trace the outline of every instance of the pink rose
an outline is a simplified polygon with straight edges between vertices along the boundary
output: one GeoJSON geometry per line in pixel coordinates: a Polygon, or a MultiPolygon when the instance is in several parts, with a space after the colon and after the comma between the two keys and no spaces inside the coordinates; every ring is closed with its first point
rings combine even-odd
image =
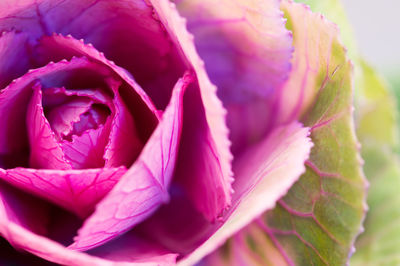
{"type": "MultiPolygon", "coordinates": [[[[0,115],[2,122],[0,134],[0,234],[19,252],[27,252],[51,262],[68,265],[150,265],[193,264],[217,248],[228,238],[275,205],[305,170],[304,161],[308,158],[312,144],[308,129],[297,121],[311,104],[310,87],[318,74],[304,71],[302,54],[297,65],[291,67],[293,47],[291,33],[286,29],[279,0],[230,1],[191,0],[171,2],[167,0],[2,0],[0,4],[0,67],[0,115]],[[304,76],[310,79],[304,83],[298,88],[304,76]]],[[[14,257],[10,250],[4,261],[31,261],[33,256],[14,257]]],[[[292,2],[284,1],[285,5],[292,6],[292,2]]]]}

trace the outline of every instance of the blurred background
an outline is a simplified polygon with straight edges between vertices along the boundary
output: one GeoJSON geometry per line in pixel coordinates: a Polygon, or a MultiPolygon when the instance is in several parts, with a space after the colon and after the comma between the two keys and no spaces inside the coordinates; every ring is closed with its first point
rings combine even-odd
{"type": "Polygon", "coordinates": [[[394,90],[399,101],[400,93],[400,0],[341,0],[348,18],[353,27],[354,34],[357,40],[360,53],[371,64],[384,76],[394,90]]]}

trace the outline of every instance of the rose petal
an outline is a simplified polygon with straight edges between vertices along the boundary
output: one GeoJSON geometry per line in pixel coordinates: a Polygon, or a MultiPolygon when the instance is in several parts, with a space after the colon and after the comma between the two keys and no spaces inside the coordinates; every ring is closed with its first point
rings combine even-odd
{"type": "Polygon", "coordinates": [[[279,0],[258,0],[248,1],[226,0],[193,0],[191,1],[180,1],[177,5],[178,10],[188,21],[188,29],[194,36],[195,45],[201,57],[205,62],[205,66],[211,80],[218,88],[218,94],[228,111],[227,119],[234,152],[238,152],[250,144],[258,141],[264,137],[268,130],[273,126],[275,115],[279,107],[275,104],[279,98],[281,87],[289,75],[291,54],[293,49],[291,34],[285,27],[285,21],[279,7],[279,0]]]}
{"type": "Polygon", "coordinates": [[[45,116],[42,105],[42,93],[40,84],[38,83],[33,86],[33,94],[28,107],[26,120],[30,145],[30,156],[29,163],[31,168],[58,169],[62,170],[67,169],[71,169],[71,164],[66,159],[64,153],[53,132],[48,121],[45,116]]]}
{"type": "Polygon", "coordinates": [[[46,116],[53,130],[56,135],[58,140],[62,139],[62,137],[68,135],[72,131],[74,123],[79,121],[82,114],[90,110],[91,104],[92,106],[92,101],[88,98],[81,98],[83,97],[61,104],[61,105],[51,109],[46,116]]]}
{"type": "Polygon", "coordinates": [[[90,169],[80,170],[65,170],[63,171],[57,170],[18,168],[10,169],[0,172],[0,178],[7,182],[28,192],[48,200],[73,212],[81,217],[85,217],[93,210],[95,205],[109,192],[118,181],[127,171],[125,167],[117,168],[90,169]]]}
{"type": "Polygon", "coordinates": [[[142,237],[132,232],[128,232],[120,237],[88,252],[89,254],[114,261],[149,261],[147,260],[160,262],[158,265],[176,265],[176,259],[178,255],[171,253],[166,249],[161,246],[155,242],[142,237]]]}
{"type": "Polygon", "coordinates": [[[177,168],[177,178],[182,181],[197,209],[201,211],[207,219],[213,220],[220,216],[225,209],[229,206],[231,198],[231,185],[232,180],[231,163],[232,156],[229,149],[230,144],[225,119],[226,112],[216,95],[216,88],[210,81],[204,68],[204,64],[197,53],[193,41],[193,36],[188,33],[184,20],[178,13],[174,4],[167,1],[150,1],[162,23],[166,28],[176,46],[181,50],[187,62],[193,69],[196,75],[198,84],[189,89],[185,98],[184,127],[182,135],[181,148],[177,168]]]}
{"type": "Polygon", "coordinates": [[[67,80],[71,79],[70,81],[78,85],[87,80],[83,80],[83,77],[73,77],[79,73],[83,75],[90,74],[95,77],[101,79],[102,75],[107,75],[107,69],[97,64],[88,61],[82,58],[73,58],[70,62],[65,60],[57,63],[49,63],[47,66],[29,71],[28,73],[15,80],[0,93],[0,115],[3,125],[0,129],[0,139],[7,140],[7,144],[0,145],[1,150],[0,152],[9,156],[14,156],[11,154],[20,152],[28,149],[28,140],[26,124],[26,117],[27,107],[32,94],[32,84],[38,80],[43,88],[54,87],[59,87],[60,83],[68,83],[67,80]]]}
{"type": "Polygon", "coordinates": [[[7,85],[14,79],[20,76],[26,72],[29,68],[29,53],[27,49],[27,43],[28,37],[26,33],[11,31],[9,32],[2,32],[0,39],[0,58],[6,59],[1,61],[0,68],[0,90],[4,88],[7,85]]]}
{"type": "Polygon", "coordinates": [[[122,165],[129,167],[134,161],[142,150],[143,144],[137,134],[137,130],[133,118],[118,92],[117,92],[114,98],[114,104],[115,112],[112,123],[107,146],[105,148],[104,157],[105,163],[105,167],[114,167],[122,165]]]}
{"type": "MultiPolygon", "coordinates": [[[[104,126],[100,126],[96,129],[90,129],[86,131],[80,135],[73,135],[71,141],[66,140],[62,141],[61,146],[66,158],[69,162],[73,169],[83,169],[92,168],[103,167],[105,163],[103,157],[104,152],[108,139],[110,128],[111,123],[109,122],[104,126]]],[[[122,164],[118,164],[120,165],[115,165],[116,168],[122,164]]]]}
{"type": "MultiPolygon", "coordinates": [[[[13,240],[13,235],[7,233],[7,227],[3,228],[6,219],[11,220],[16,224],[38,234],[46,234],[48,230],[46,225],[49,221],[49,206],[44,202],[29,195],[27,195],[17,189],[12,187],[0,180],[0,234],[9,241],[11,245],[18,246],[13,240]],[[32,219],[32,217],[36,217],[38,219],[32,219]]],[[[2,175],[6,172],[2,168],[0,171],[0,175],[2,175]]]]}
{"type": "Polygon", "coordinates": [[[181,79],[176,84],[171,101],[166,110],[159,125],[145,146],[140,156],[126,174],[105,198],[97,205],[96,210],[85,222],[83,226],[79,231],[74,243],[70,247],[71,249],[82,250],[93,248],[110,240],[120,235],[148,217],[163,203],[167,202],[169,198],[167,190],[173,174],[182,124],[182,100],[185,89],[192,80],[192,76],[188,74],[181,79]]]}
{"type": "MultiPolygon", "coordinates": [[[[12,32],[3,32],[0,38],[0,57],[4,59],[0,65],[0,91],[14,79],[25,73],[29,68],[29,57],[26,49],[27,35],[23,33],[12,32]]],[[[19,105],[18,99],[13,98],[9,99],[7,94],[1,92],[0,97],[0,116],[2,119],[2,130],[0,130],[0,155],[11,154],[17,154],[25,149],[27,145],[27,139],[24,133],[25,123],[21,123],[17,126],[9,129],[15,121],[13,116],[17,117],[20,115],[25,113],[23,108],[12,108],[11,111],[14,115],[4,115],[8,112],[11,104],[19,105]],[[7,104],[6,102],[12,102],[7,104]]],[[[27,95],[21,96],[22,98],[29,97],[27,92],[27,95]]]]}
{"type": "Polygon", "coordinates": [[[118,66],[113,62],[107,59],[102,52],[100,52],[94,48],[92,44],[86,44],[81,40],[74,39],[72,36],[65,36],[58,34],[54,34],[51,36],[44,36],[40,41],[38,49],[43,50],[39,57],[45,62],[50,61],[57,61],[63,59],[69,59],[75,56],[83,56],[101,63],[109,67],[123,79],[126,82],[130,85],[152,113],[156,116],[159,115],[151,100],[143,90],[136,82],[130,74],[122,68],[118,66]]]}
{"type": "Polygon", "coordinates": [[[312,144],[308,136],[309,133],[308,128],[303,128],[300,123],[294,122],[294,123],[274,129],[265,140],[247,151],[238,159],[234,166],[234,170],[236,174],[236,180],[234,184],[234,188],[236,192],[233,199],[233,207],[225,217],[223,225],[217,225],[217,231],[197,249],[181,261],[181,265],[192,265],[196,262],[219,246],[223,244],[225,240],[245,226],[265,211],[274,207],[277,200],[284,195],[305,170],[304,161],[308,158],[312,144]]]}
{"type": "Polygon", "coordinates": [[[103,266],[138,266],[161,265],[175,265],[175,254],[158,254],[151,258],[139,259],[139,261],[132,257],[126,260],[120,261],[116,261],[104,259],[94,256],[68,249],[58,243],[33,233],[17,224],[2,213],[3,218],[0,222],[0,234],[12,236],[13,243],[17,246],[49,261],[63,265],[78,266],[84,265],[103,266]]]}
{"type": "Polygon", "coordinates": [[[194,211],[193,208],[179,189],[173,186],[171,190],[171,204],[164,206],[149,219],[142,224],[137,230],[165,246],[172,251],[188,257],[186,265],[193,265],[199,259],[219,246],[228,238],[266,210],[274,207],[276,200],[283,196],[305,170],[304,162],[308,157],[312,144],[308,137],[308,128],[304,128],[298,123],[291,124],[274,129],[262,142],[248,150],[234,164],[234,170],[237,178],[233,184],[235,190],[232,201],[232,207],[217,223],[209,223],[199,213],[194,211]]]}
{"type": "Polygon", "coordinates": [[[104,89],[98,88],[80,88],[77,90],[72,89],[68,90],[64,87],[59,88],[48,88],[44,93],[45,97],[44,101],[46,105],[53,106],[57,106],[66,100],[66,97],[71,96],[86,97],[90,99],[94,102],[106,105],[111,109],[112,107],[112,98],[104,92],[104,89]]]}

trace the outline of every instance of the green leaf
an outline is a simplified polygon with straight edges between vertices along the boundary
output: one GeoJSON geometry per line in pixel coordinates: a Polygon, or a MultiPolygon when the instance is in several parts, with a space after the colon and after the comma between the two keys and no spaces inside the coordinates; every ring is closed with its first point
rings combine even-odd
{"type": "MultiPolygon", "coordinates": [[[[355,85],[356,89],[356,105],[357,133],[362,145],[362,156],[365,161],[364,171],[370,183],[368,198],[369,211],[364,224],[365,231],[356,242],[356,251],[351,260],[351,265],[400,265],[400,229],[399,225],[400,215],[400,195],[398,191],[400,187],[400,164],[398,156],[395,152],[399,150],[398,143],[399,137],[397,123],[396,101],[393,94],[389,89],[385,81],[356,53],[357,49],[349,49],[351,52],[350,56],[354,62],[356,73],[355,85]]],[[[346,34],[352,30],[346,18],[339,15],[344,13],[337,10],[341,9],[339,0],[326,0],[322,1],[304,0],[314,10],[325,14],[339,24],[345,36],[344,41],[348,47],[356,46],[351,34],[346,34]]],[[[396,94],[399,100],[399,89],[396,94]]],[[[392,82],[395,88],[397,83],[392,82]]]]}
{"type": "Polygon", "coordinates": [[[360,66],[363,74],[360,80],[360,90],[357,98],[358,122],[357,132],[362,143],[362,155],[365,161],[365,171],[370,183],[368,198],[369,211],[364,225],[366,229],[356,242],[357,251],[351,259],[351,265],[400,265],[400,229],[399,225],[400,217],[400,196],[398,192],[400,187],[400,164],[398,156],[395,152],[398,144],[398,129],[396,123],[396,104],[394,98],[381,77],[375,73],[371,67],[363,62],[360,66]]]}
{"type": "Polygon", "coordinates": [[[400,184],[400,162],[391,151],[382,149],[377,146],[365,146],[362,153],[366,163],[365,170],[370,182],[370,186],[368,198],[368,204],[370,208],[364,225],[366,229],[356,242],[356,252],[351,260],[351,265],[400,265],[400,207],[400,196],[399,192],[400,184]]]}
{"type": "MultiPolygon", "coordinates": [[[[354,123],[352,115],[352,84],[351,65],[348,61],[344,49],[336,36],[332,41],[331,48],[331,55],[325,67],[320,67],[315,89],[317,98],[310,112],[303,117],[303,122],[312,128],[311,137],[314,144],[307,166],[307,171],[293,187],[285,197],[279,201],[277,207],[265,215],[263,221],[268,230],[268,234],[289,260],[297,265],[318,265],[322,264],[337,265],[345,264],[352,251],[353,244],[359,231],[365,211],[365,201],[366,194],[365,183],[360,165],[357,143],[354,131],[354,123]]],[[[315,23],[322,23],[326,24],[326,31],[320,32],[321,40],[332,25],[322,19],[317,22],[317,16],[313,14],[315,23]]],[[[296,38],[296,30],[294,26],[294,38],[296,38]]]]}
{"type": "MultiPolygon", "coordinates": [[[[302,55],[310,57],[308,62],[320,62],[310,67],[318,74],[307,76],[315,79],[312,83],[313,102],[302,117],[302,122],[311,128],[311,137],[314,144],[310,158],[306,163],[307,169],[298,182],[294,184],[286,196],[279,200],[275,209],[267,212],[232,238],[217,252],[208,257],[206,262],[221,265],[279,265],[285,264],[296,265],[344,265],[353,251],[353,245],[356,237],[359,233],[366,209],[366,183],[361,169],[358,144],[355,136],[352,112],[352,67],[346,56],[345,50],[338,39],[338,30],[334,25],[318,15],[312,13],[303,6],[284,2],[283,8],[294,36],[295,47],[303,43],[299,38],[307,38],[306,42],[317,43],[319,47],[302,55]]],[[[303,89],[299,83],[299,89],[303,89]]]]}
{"type": "Polygon", "coordinates": [[[359,79],[357,81],[358,91],[356,99],[357,134],[360,138],[361,142],[363,146],[367,146],[375,145],[377,149],[382,145],[389,146],[393,148],[396,148],[398,144],[398,136],[396,102],[391,92],[388,90],[387,85],[383,78],[376,73],[365,61],[360,60],[357,65],[361,74],[359,79]]]}

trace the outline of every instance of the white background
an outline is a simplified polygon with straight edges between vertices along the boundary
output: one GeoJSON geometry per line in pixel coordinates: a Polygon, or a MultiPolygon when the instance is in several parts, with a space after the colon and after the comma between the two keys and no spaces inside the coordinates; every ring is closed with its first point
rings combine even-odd
{"type": "Polygon", "coordinates": [[[341,0],[344,6],[348,17],[353,26],[355,35],[358,41],[358,45],[362,55],[379,70],[386,75],[398,75],[400,79],[400,0],[341,0]]]}

